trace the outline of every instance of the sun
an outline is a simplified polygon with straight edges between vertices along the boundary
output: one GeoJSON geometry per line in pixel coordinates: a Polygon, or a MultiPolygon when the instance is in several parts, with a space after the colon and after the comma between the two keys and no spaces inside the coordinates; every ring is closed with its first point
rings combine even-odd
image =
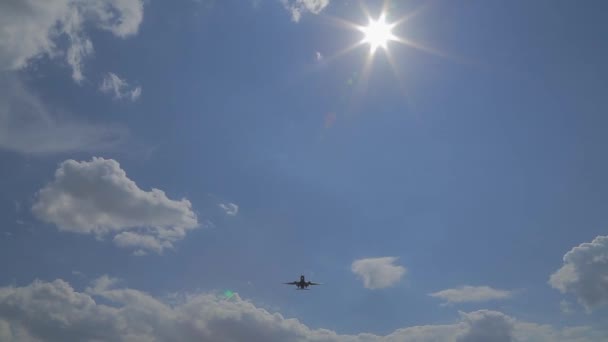
{"type": "Polygon", "coordinates": [[[365,35],[361,43],[368,43],[370,46],[370,53],[373,54],[379,46],[386,50],[388,41],[397,40],[397,36],[393,35],[392,30],[395,24],[390,24],[386,23],[385,14],[381,14],[379,18],[376,20],[369,18],[369,22],[368,26],[360,27],[359,26],[359,30],[365,35]]]}

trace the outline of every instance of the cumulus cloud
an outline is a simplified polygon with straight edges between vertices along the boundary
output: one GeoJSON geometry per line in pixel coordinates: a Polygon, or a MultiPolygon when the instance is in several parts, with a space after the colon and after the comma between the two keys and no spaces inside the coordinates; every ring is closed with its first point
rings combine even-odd
{"type": "Polygon", "coordinates": [[[590,243],[584,243],[574,248],[565,254],[563,258],[563,266],[550,276],[549,284],[563,293],[572,293],[584,307],[589,310],[608,304],[608,236],[598,236],[590,243]]]}
{"type": "Polygon", "coordinates": [[[137,248],[137,250],[133,253],[137,256],[141,256],[146,255],[146,250],[153,251],[160,254],[164,248],[171,248],[172,246],[171,241],[161,241],[156,237],[151,235],[134,233],[135,232],[122,232],[114,236],[113,241],[117,246],[125,248],[137,248]]]}
{"type": "Polygon", "coordinates": [[[295,23],[300,21],[302,15],[308,12],[315,14],[319,14],[323,9],[329,5],[329,0],[281,0],[285,9],[291,13],[292,19],[295,23]]]}
{"type": "Polygon", "coordinates": [[[127,129],[119,125],[94,124],[78,120],[51,110],[45,106],[37,95],[28,90],[22,82],[14,75],[0,73],[0,127],[0,149],[24,153],[50,153],[84,151],[96,151],[115,147],[124,141],[128,135],[127,129]]]}
{"type": "Polygon", "coordinates": [[[446,301],[446,303],[481,302],[491,300],[504,299],[511,297],[514,294],[510,291],[496,289],[486,286],[461,286],[463,287],[442,290],[434,293],[429,294],[430,296],[442,299],[446,301]]]}
{"type": "Polygon", "coordinates": [[[99,87],[100,91],[105,93],[109,93],[113,95],[115,99],[128,99],[132,101],[136,101],[140,97],[142,90],[140,86],[134,87],[130,86],[128,82],[117,75],[110,72],[105,75],[99,87]]]}
{"type": "Polygon", "coordinates": [[[239,206],[233,203],[220,203],[219,206],[227,215],[231,216],[235,216],[238,214],[239,206]]]}
{"type": "Polygon", "coordinates": [[[513,341],[514,320],[500,312],[485,310],[481,310],[470,313],[461,313],[461,317],[467,328],[459,333],[456,338],[456,342],[485,342],[489,341],[498,342],[509,342],[513,341]]]}
{"type": "Polygon", "coordinates": [[[83,81],[84,77],[82,72],[84,59],[93,53],[94,49],[91,41],[85,31],[85,27],[93,26],[99,29],[108,31],[118,37],[123,38],[136,34],[143,19],[143,0],[47,0],[43,1],[29,0],[8,0],[0,2],[0,70],[15,70],[25,67],[31,60],[44,56],[53,57],[62,57],[72,67],[72,78],[77,82],[83,81]],[[60,40],[65,40],[67,44],[59,44],[60,40]]]}
{"type": "Polygon", "coordinates": [[[396,284],[406,273],[406,269],[402,266],[393,264],[397,261],[397,257],[381,257],[379,258],[371,258],[355,260],[351,266],[351,270],[363,280],[364,287],[370,289],[377,289],[390,287],[396,284]]]}
{"type": "Polygon", "coordinates": [[[126,174],[117,161],[110,159],[94,158],[90,161],[67,160],[60,164],[55,173],[55,179],[38,192],[32,211],[41,220],[54,224],[62,231],[84,234],[92,234],[100,238],[109,235],[113,235],[113,241],[117,246],[161,253],[164,249],[173,247],[173,243],[184,238],[188,230],[198,227],[197,215],[192,211],[191,204],[187,199],[177,200],[170,200],[162,190],[156,189],[145,191],[139,188],[126,174]]]}
{"type": "Polygon", "coordinates": [[[192,295],[176,294],[169,303],[137,290],[118,287],[116,279],[105,276],[98,279],[83,291],[77,291],[63,279],[50,282],[37,281],[22,287],[0,287],[0,337],[2,341],[185,341],[216,341],[289,342],[293,341],[342,342],[503,342],[527,341],[544,342],[604,341],[607,333],[588,327],[572,327],[564,329],[556,329],[551,326],[519,321],[500,312],[484,310],[460,314],[459,319],[452,324],[417,326],[399,329],[386,336],[364,333],[353,335],[343,335],[327,329],[312,329],[295,319],[288,319],[278,313],[272,313],[242,299],[236,294],[227,301],[224,297],[206,293],[192,295]]]}

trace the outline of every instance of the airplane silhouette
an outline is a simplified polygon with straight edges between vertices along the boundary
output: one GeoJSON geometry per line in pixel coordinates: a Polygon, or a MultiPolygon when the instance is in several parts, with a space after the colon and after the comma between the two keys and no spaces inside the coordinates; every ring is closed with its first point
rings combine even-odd
{"type": "Polygon", "coordinates": [[[296,285],[297,289],[302,290],[307,290],[307,287],[311,285],[322,285],[322,284],[309,281],[306,281],[304,275],[301,275],[299,281],[295,281],[286,283],[283,284],[292,285],[296,285]]]}

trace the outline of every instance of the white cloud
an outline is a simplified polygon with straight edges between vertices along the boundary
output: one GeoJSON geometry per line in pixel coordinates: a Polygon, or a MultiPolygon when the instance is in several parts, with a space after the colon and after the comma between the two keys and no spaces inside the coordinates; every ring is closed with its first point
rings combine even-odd
{"type": "Polygon", "coordinates": [[[569,302],[565,300],[561,300],[560,303],[560,311],[565,314],[569,314],[574,312],[573,311],[569,302]]]}
{"type": "Polygon", "coordinates": [[[84,79],[82,70],[84,59],[93,53],[93,45],[85,31],[85,27],[92,26],[112,32],[116,36],[123,38],[136,34],[143,17],[143,0],[47,0],[43,1],[29,0],[7,0],[0,2],[0,70],[16,70],[24,67],[32,60],[43,56],[54,57],[63,56],[65,60],[72,68],[72,77],[77,83],[84,79]],[[57,43],[62,39],[67,40],[67,47],[57,43]]]}
{"type": "Polygon", "coordinates": [[[11,332],[11,327],[8,322],[4,321],[5,320],[0,320],[0,341],[12,341],[14,340],[13,336],[11,332]]]}
{"type": "Polygon", "coordinates": [[[55,179],[38,192],[32,211],[41,220],[54,224],[62,231],[85,234],[91,234],[101,237],[114,234],[113,241],[118,246],[160,253],[167,248],[172,248],[174,242],[183,239],[188,231],[198,226],[197,215],[191,210],[191,204],[186,198],[178,201],[169,199],[163,191],[154,188],[150,191],[141,190],[126,174],[120,167],[119,163],[112,159],[94,158],[90,161],[79,162],[72,160],[67,160],[60,164],[55,173],[55,179]]]}
{"type": "Polygon", "coordinates": [[[566,327],[562,329],[556,329],[549,325],[524,322],[516,322],[514,325],[513,337],[514,336],[513,342],[600,342],[608,340],[608,332],[588,326],[580,326],[566,327]]]}
{"type": "Polygon", "coordinates": [[[136,101],[141,96],[142,90],[141,86],[137,86],[128,93],[130,98],[132,101],[136,101]]]}
{"type": "Polygon", "coordinates": [[[238,214],[239,206],[233,203],[229,203],[223,204],[225,203],[220,203],[219,206],[222,210],[223,209],[226,214],[231,216],[235,216],[238,214]]]}
{"type": "Polygon", "coordinates": [[[288,319],[277,313],[272,313],[242,299],[236,294],[229,300],[210,294],[175,294],[168,300],[161,300],[138,290],[117,287],[118,280],[105,276],[98,279],[82,293],[61,279],[50,282],[36,281],[24,287],[0,287],[0,339],[7,342],[18,341],[194,341],[227,341],[278,342],[305,341],[328,342],[520,342],[528,341],[541,342],[585,342],[606,341],[606,332],[583,326],[558,329],[551,326],[519,321],[500,312],[484,310],[460,314],[459,319],[452,324],[417,326],[399,329],[386,336],[364,333],[353,335],[342,335],[328,329],[312,329],[295,319],[288,319]],[[101,304],[101,300],[112,305],[101,304]]]}
{"type": "Polygon", "coordinates": [[[406,270],[403,266],[395,265],[394,264],[397,259],[396,257],[381,257],[379,258],[371,258],[355,260],[352,264],[351,267],[352,272],[359,276],[363,281],[365,288],[372,289],[386,288],[394,285],[406,274],[406,270]]]}
{"type": "Polygon", "coordinates": [[[514,294],[510,291],[496,289],[486,286],[463,286],[458,288],[448,289],[429,294],[430,296],[442,299],[449,303],[478,302],[501,299],[505,299],[510,297],[514,294]]]}
{"type": "Polygon", "coordinates": [[[75,120],[57,111],[52,111],[43,104],[39,97],[29,91],[17,77],[11,73],[0,73],[0,127],[0,148],[23,153],[51,153],[81,151],[96,151],[111,148],[123,142],[128,134],[126,128],[116,125],[93,124],[75,120]]]}
{"type": "Polygon", "coordinates": [[[507,342],[514,341],[513,335],[514,329],[514,320],[500,312],[485,310],[482,310],[470,313],[461,313],[461,318],[464,322],[467,329],[463,329],[456,337],[456,342],[485,342],[489,341],[498,342],[507,342]]]}
{"type": "Polygon", "coordinates": [[[308,12],[315,14],[319,14],[325,7],[329,5],[329,0],[281,0],[284,7],[291,13],[292,19],[295,23],[300,21],[302,15],[308,12]]]}
{"type": "Polygon", "coordinates": [[[608,236],[598,236],[590,243],[584,243],[574,248],[565,254],[563,258],[564,263],[562,267],[549,277],[549,284],[563,293],[572,293],[584,307],[588,310],[601,306],[608,305],[608,236]]]}
{"type": "Polygon", "coordinates": [[[113,241],[117,246],[125,248],[140,248],[135,251],[135,255],[141,256],[143,251],[145,254],[145,249],[161,254],[164,248],[171,248],[172,246],[171,241],[162,241],[154,236],[145,234],[141,234],[127,231],[128,232],[122,232],[114,236],[113,241]]]}
{"type": "Polygon", "coordinates": [[[100,28],[111,32],[118,37],[125,38],[137,34],[140,25],[143,20],[143,0],[99,0],[95,1],[87,0],[87,10],[91,11],[96,17],[96,23],[100,28]]]}
{"type": "Polygon", "coordinates": [[[115,99],[122,99],[124,98],[129,99],[132,101],[136,101],[140,96],[142,91],[141,87],[131,87],[126,80],[122,79],[117,75],[110,72],[105,75],[99,87],[100,91],[107,93],[112,93],[115,99]]]}
{"type": "MultiPolygon", "coordinates": [[[[93,44],[86,33],[86,29],[95,28],[108,31],[117,37],[124,38],[136,34],[143,18],[143,0],[8,0],[0,2],[0,90],[0,148],[23,153],[49,153],[83,151],[96,151],[113,147],[124,140],[128,132],[123,126],[94,124],[75,121],[56,109],[47,107],[37,95],[28,90],[18,78],[15,71],[23,68],[38,58],[47,57],[54,59],[61,58],[71,67],[73,79],[77,82],[84,80],[83,69],[85,59],[94,52],[93,44]]],[[[141,95],[141,88],[137,87],[129,92],[129,97],[134,100],[141,95]]]]}
{"type": "Polygon", "coordinates": [[[145,256],[149,254],[145,251],[141,249],[139,249],[133,252],[134,257],[135,256],[145,256]]]}

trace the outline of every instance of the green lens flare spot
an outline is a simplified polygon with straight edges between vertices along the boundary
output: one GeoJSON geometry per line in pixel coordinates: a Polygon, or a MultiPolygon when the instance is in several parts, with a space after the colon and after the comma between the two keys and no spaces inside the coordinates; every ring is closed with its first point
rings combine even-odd
{"type": "Polygon", "coordinates": [[[229,299],[233,297],[234,296],[234,292],[230,291],[231,290],[226,290],[225,292],[224,290],[224,295],[226,299],[229,299]]]}

